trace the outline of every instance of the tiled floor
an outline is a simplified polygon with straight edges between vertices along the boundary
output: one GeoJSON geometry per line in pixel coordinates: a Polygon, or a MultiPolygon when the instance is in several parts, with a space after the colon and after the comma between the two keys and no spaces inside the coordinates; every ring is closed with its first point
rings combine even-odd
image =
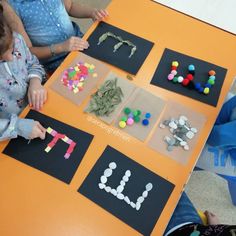
{"type": "MultiPolygon", "coordinates": [[[[205,210],[209,210],[217,214],[222,222],[222,223],[235,224],[236,222],[236,207],[232,205],[230,197],[228,190],[226,181],[220,177],[212,173],[207,172],[203,171],[198,171],[193,173],[186,188],[186,190],[194,204],[198,209],[205,210]]],[[[79,0],[79,2],[88,5],[98,8],[105,8],[109,4],[110,0],[79,0]]],[[[92,23],[92,20],[76,20],[80,25],[83,32],[85,32],[92,23]]],[[[233,92],[236,92],[236,86],[233,86],[233,92]]],[[[210,1],[207,2],[210,3],[210,1]]]]}

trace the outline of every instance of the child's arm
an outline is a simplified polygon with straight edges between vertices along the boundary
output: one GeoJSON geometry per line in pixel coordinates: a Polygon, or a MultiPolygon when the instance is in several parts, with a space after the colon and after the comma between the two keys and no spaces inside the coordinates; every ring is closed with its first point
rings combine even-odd
{"type": "Polygon", "coordinates": [[[37,110],[41,110],[47,98],[47,93],[45,89],[41,84],[44,76],[45,76],[45,72],[43,68],[40,64],[38,60],[30,51],[25,42],[21,36],[17,36],[19,37],[21,41],[22,49],[23,50],[25,54],[27,71],[28,73],[27,82],[29,82],[28,95],[29,105],[33,107],[33,108],[37,110]]]}
{"type": "Polygon", "coordinates": [[[31,139],[38,138],[44,139],[45,137],[46,132],[45,128],[42,127],[39,122],[29,119],[23,119],[16,117],[18,116],[14,114],[13,113],[9,119],[0,119],[0,141],[15,138],[18,136],[21,136],[27,139],[31,139]]]}
{"type": "Polygon", "coordinates": [[[82,5],[76,2],[76,3],[71,0],[64,0],[64,3],[67,11],[70,16],[78,18],[90,18],[95,21],[97,20],[101,20],[106,17],[108,16],[108,12],[105,10],[101,9],[97,9],[90,7],[82,5]]]}

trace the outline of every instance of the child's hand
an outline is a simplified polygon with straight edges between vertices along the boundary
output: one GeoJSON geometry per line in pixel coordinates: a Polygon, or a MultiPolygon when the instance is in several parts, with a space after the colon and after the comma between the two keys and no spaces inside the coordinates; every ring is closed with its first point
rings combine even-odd
{"type": "Polygon", "coordinates": [[[28,90],[28,97],[29,105],[34,108],[33,109],[37,110],[41,110],[47,98],[47,92],[43,86],[41,84],[40,80],[37,78],[32,78],[30,81],[29,87],[28,90]]]}
{"type": "Polygon", "coordinates": [[[80,39],[82,38],[72,36],[72,37],[68,39],[68,40],[63,43],[62,42],[62,47],[64,52],[77,51],[75,50],[83,51],[83,50],[88,48],[89,46],[88,42],[86,40],[80,39]]]}
{"type": "Polygon", "coordinates": [[[95,21],[100,21],[106,17],[108,16],[108,12],[106,10],[100,9],[93,9],[91,15],[92,20],[95,21]]]}
{"type": "Polygon", "coordinates": [[[38,121],[34,121],[34,124],[31,135],[30,135],[29,139],[39,138],[43,140],[44,139],[45,139],[46,134],[46,130],[38,121]]]}

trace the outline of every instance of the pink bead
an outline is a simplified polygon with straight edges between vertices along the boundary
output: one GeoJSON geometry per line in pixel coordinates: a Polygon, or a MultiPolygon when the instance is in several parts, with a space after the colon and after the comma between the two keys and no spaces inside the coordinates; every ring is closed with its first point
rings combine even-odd
{"type": "Polygon", "coordinates": [[[126,123],[128,123],[126,124],[130,126],[133,125],[134,121],[133,118],[128,118],[126,123]]]}
{"type": "Polygon", "coordinates": [[[70,139],[68,139],[67,142],[69,144],[71,144],[73,141],[70,139]]]}
{"type": "Polygon", "coordinates": [[[176,70],[172,70],[171,73],[171,74],[176,75],[177,73],[177,71],[176,70]]]}
{"type": "Polygon", "coordinates": [[[57,133],[54,129],[51,133],[52,136],[55,136],[57,133]]]}
{"type": "Polygon", "coordinates": [[[70,155],[69,153],[66,153],[64,156],[65,159],[69,159],[70,155]]]}
{"type": "Polygon", "coordinates": [[[174,76],[173,74],[169,74],[168,76],[168,80],[173,80],[174,76]]]}

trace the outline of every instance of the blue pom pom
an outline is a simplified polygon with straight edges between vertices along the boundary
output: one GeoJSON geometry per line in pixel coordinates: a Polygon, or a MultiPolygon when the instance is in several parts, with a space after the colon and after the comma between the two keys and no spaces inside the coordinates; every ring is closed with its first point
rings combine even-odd
{"type": "Polygon", "coordinates": [[[199,91],[201,93],[203,93],[204,89],[203,87],[199,88],[198,92],[199,91]]]}
{"type": "Polygon", "coordinates": [[[205,87],[211,88],[212,86],[212,85],[208,83],[204,85],[206,86],[205,87]]]}
{"type": "Polygon", "coordinates": [[[209,79],[215,80],[215,76],[213,75],[212,75],[208,77],[210,78],[209,79]]]}
{"type": "Polygon", "coordinates": [[[188,66],[188,70],[190,71],[194,71],[195,70],[195,66],[191,64],[191,65],[188,66]]]}
{"type": "Polygon", "coordinates": [[[199,83],[195,83],[195,89],[198,90],[201,88],[201,84],[199,83]]]}
{"type": "Polygon", "coordinates": [[[149,119],[151,117],[151,113],[146,113],[145,118],[149,119]]]}
{"type": "Polygon", "coordinates": [[[149,125],[149,123],[148,119],[143,119],[142,122],[143,125],[145,126],[149,125]]]}

